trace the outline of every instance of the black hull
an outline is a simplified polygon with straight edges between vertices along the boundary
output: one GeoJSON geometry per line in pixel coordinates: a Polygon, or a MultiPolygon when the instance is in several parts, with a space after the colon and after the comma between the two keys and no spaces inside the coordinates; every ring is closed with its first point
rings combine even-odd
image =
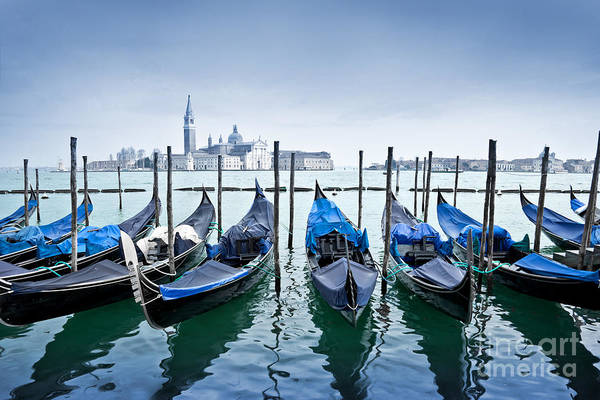
{"type": "MultiPolygon", "coordinates": [[[[0,323],[10,326],[19,326],[75,313],[106,305],[133,297],[129,275],[127,274],[122,277],[75,287],[68,287],[58,290],[48,290],[35,293],[15,294],[11,292],[0,293],[0,323]]],[[[169,270],[168,263],[164,263],[156,270],[145,271],[146,279],[161,282],[168,280],[167,274],[169,270]]],[[[175,259],[178,274],[182,273],[180,267],[184,265],[188,259],[198,248],[194,248],[175,259]]]]}
{"type": "MultiPolygon", "coordinates": [[[[261,279],[266,273],[263,269],[253,268],[247,276],[211,290],[194,295],[174,300],[165,301],[161,296],[157,297],[156,286],[149,283],[145,277],[140,277],[140,300],[148,323],[155,329],[162,329],[178,323],[217,307],[251,290],[261,279]]],[[[273,248],[259,261],[263,268],[269,268],[273,261],[273,248]]]]}
{"type": "MultiPolygon", "coordinates": [[[[466,324],[471,321],[472,313],[472,304],[474,296],[474,284],[472,271],[469,269],[466,274],[464,279],[456,289],[452,290],[443,289],[417,278],[411,276],[402,270],[396,274],[397,280],[401,282],[406,288],[417,295],[423,300],[434,307],[452,317],[466,324]]],[[[394,259],[390,254],[390,259],[394,259]]]]}
{"type": "MultiPolygon", "coordinates": [[[[501,267],[494,271],[493,276],[494,281],[498,282],[518,292],[547,300],[584,308],[595,310],[600,310],[600,287],[594,283],[578,281],[560,278],[546,277],[525,272],[513,270],[505,267],[501,267]]],[[[454,241],[455,255],[462,260],[466,260],[466,249],[454,241]]],[[[474,256],[476,266],[480,257],[474,256]]],[[[505,260],[499,260],[501,263],[505,260]]]]}

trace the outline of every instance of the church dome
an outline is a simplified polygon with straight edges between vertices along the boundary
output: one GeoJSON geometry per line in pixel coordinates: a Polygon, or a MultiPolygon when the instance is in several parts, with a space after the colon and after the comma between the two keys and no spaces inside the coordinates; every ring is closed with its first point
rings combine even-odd
{"type": "Polygon", "coordinates": [[[233,125],[233,132],[229,135],[228,139],[228,143],[233,144],[235,144],[243,142],[243,140],[242,136],[238,133],[237,126],[238,125],[233,125]]]}

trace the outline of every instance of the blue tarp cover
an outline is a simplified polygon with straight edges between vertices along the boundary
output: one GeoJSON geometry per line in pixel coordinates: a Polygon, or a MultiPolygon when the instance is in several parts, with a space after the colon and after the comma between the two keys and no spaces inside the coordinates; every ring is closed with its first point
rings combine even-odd
{"type": "MultiPolygon", "coordinates": [[[[547,208],[544,208],[542,225],[545,230],[561,238],[573,241],[580,244],[583,233],[584,224],[576,222],[562,215],[547,208]]],[[[524,213],[531,222],[535,223],[537,218],[537,206],[531,203],[522,207],[524,213]]],[[[592,228],[590,247],[600,243],[600,226],[594,225],[592,228]]]]}
{"type": "Polygon", "coordinates": [[[464,270],[459,268],[454,265],[449,263],[438,257],[422,265],[415,268],[408,273],[414,276],[429,281],[434,284],[449,290],[455,289],[463,280],[467,272],[464,270]]]}
{"type": "Polygon", "coordinates": [[[585,203],[581,202],[580,200],[576,198],[572,198],[570,202],[572,210],[578,214],[583,211],[585,211],[586,207],[585,203]]]}
{"type": "Polygon", "coordinates": [[[266,254],[270,248],[273,238],[273,205],[269,200],[265,198],[264,193],[256,181],[256,193],[254,201],[249,211],[240,221],[225,232],[221,237],[220,241],[215,245],[206,245],[208,258],[213,258],[220,254],[223,260],[238,258],[236,243],[239,240],[254,238],[263,238],[259,244],[261,254],[266,254]]]}
{"type": "Polygon", "coordinates": [[[28,226],[14,233],[2,235],[0,237],[0,255],[8,254],[32,247],[41,244],[45,243],[46,239],[39,226],[28,226]]]}
{"type": "MultiPolygon", "coordinates": [[[[21,218],[24,217],[25,213],[25,208],[26,207],[22,206],[19,208],[14,212],[10,215],[2,219],[0,219],[0,228],[21,218]]],[[[31,200],[31,198],[28,202],[28,209],[30,213],[32,212],[37,205],[37,201],[35,200],[31,200]]]]}
{"type": "Polygon", "coordinates": [[[588,282],[599,283],[599,271],[585,271],[573,269],[555,261],[546,258],[538,254],[533,253],[525,257],[513,264],[531,273],[546,276],[561,278],[565,278],[588,282]]]}
{"type": "MultiPolygon", "coordinates": [[[[312,279],[314,284],[326,302],[333,308],[337,310],[341,310],[346,308],[349,302],[346,292],[345,287],[348,271],[348,263],[346,258],[341,258],[333,263],[324,267],[319,268],[312,272],[312,279]]],[[[357,306],[365,306],[368,302],[374,289],[377,279],[378,272],[354,261],[350,261],[350,266],[355,283],[357,287],[357,306]]]]}
{"type": "MultiPolygon", "coordinates": [[[[78,232],[77,243],[77,252],[85,254],[85,256],[89,256],[119,245],[120,235],[120,230],[118,225],[108,225],[101,228],[89,226],[78,232]]],[[[51,257],[62,254],[71,254],[72,250],[72,246],[71,239],[67,239],[57,244],[48,244],[42,243],[38,244],[37,253],[38,258],[42,259],[51,257]]]]}
{"type": "Polygon", "coordinates": [[[214,260],[209,260],[200,266],[185,273],[177,280],[171,283],[165,284],[159,286],[163,300],[173,300],[198,294],[226,284],[230,282],[241,278],[249,274],[250,268],[234,268],[214,260]]]}
{"type": "MultiPolygon", "coordinates": [[[[44,235],[46,239],[50,240],[54,240],[58,239],[71,231],[71,213],[62,218],[52,223],[45,225],[38,226],[44,235]]],[[[85,219],[85,208],[83,203],[77,209],[77,223],[82,223],[85,219]]],[[[90,201],[88,204],[88,212],[90,215],[93,210],[93,205],[90,201]]]]}
{"type": "Polygon", "coordinates": [[[354,228],[341,211],[333,202],[325,198],[320,198],[314,200],[311,210],[308,217],[308,223],[306,237],[306,245],[308,249],[314,253],[317,253],[317,238],[321,237],[331,232],[336,231],[341,234],[346,236],[347,240],[353,243],[362,252],[369,248],[369,244],[366,229],[362,232],[354,228]]]}
{"type": "Polygon", "coordinates": [[[451,240],[445,241],[441,240],[439,233],[430,225],[426,223],[419,223],[413,226],[401,223],[399,223],[392,227],[391,238],[391,244],[390,249],[393,256],[400,256],[397,252],[397,245],[410,245],[416,241],[420,241],[427,236],[433,236],[432,241],[437,252],[443,255],[448,255],[452,254],[452,244],[451,240]]]}
{"type": "MultiPolygon", "coordinates": [[[[466,247],[467,236],[470,229],[473,231],[473,238],[480,238],[482,231],[482,224],[451,205],[447,203],[442,203],[437,206],[438,221],[443,231],[450,237],[454,239],[461,245],[466,247]]],[[[494,239],[495,249],[501,251],[507,251],[514,242],[511,237],[508,231],[498,225],[494,225],[494,239]]]]}
{"type": "Polygon", "coordinates": [[[66,287],[79,284],[88,284],[109,279],[120,278],[128,276],[128,269],[124,266],[108,260],[104,260],[74,272],[69,273],[59,277],[38,281],[13,282],[11,288],[17,294],[33,293],[48,290],[59,290],[66,287]]]}

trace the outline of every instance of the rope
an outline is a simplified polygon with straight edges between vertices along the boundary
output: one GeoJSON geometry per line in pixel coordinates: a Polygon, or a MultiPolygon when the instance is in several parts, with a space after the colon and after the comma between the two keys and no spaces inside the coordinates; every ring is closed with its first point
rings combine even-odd
{"type": "Polygon", "coordinates": [[[219,227],[217,222],[211,222],[209,228],[207,229],[212,230],[216,230],[220,233],[223,234],[223,232],[219,227]]]}
{"type": "Polygon", "coordinates": [[[59,261],[53,266],[65,265],[70,269],[72,269],[70,265],[70,264],[67,263],[63,261],[59,261]]]}
{"type": "Polygon", "coordinates": [[[281,277],[271,271],[262,261],[258,261],[258,263],[253,265],[251,264],[244,265],[243,268],[252,267],[256,268],[265,272],[268,274],[280,279],[281,279],[281,277]],[[266,267],[264,269],[259,267],[259,265],[262,265],[266,267]]]}
{"type": "MultiPolygon", "coordinates": [[[[492,263],[496,266],[494,268],[488,271],[489,270],[481,270],[475,266],[471,266],[472,269],[478,273],[487,274],[491,273],[503,266],[508,265],[512,265],[509,263],[500,263],[496,261],[492,263]]],[[[454,265],[460,268],[468,269],[469,265],[469,264],[465,262],[455,262],[454,265]]]]}
{"type": "Polygon", "coordinates": [[[48,267],[44,266],[39,266],[41,267],[37,267],[36,270],[41,269],[45,269],[53,273],[59,277],[61,277],[61,275],[52,269],[48,267]]]}

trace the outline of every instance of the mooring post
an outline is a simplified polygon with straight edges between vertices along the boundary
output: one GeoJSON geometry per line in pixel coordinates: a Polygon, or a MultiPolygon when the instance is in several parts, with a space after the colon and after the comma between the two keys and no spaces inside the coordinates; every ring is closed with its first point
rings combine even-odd
{"type": "Polygon", "coordinates": [[[118,177],[118,183],[119,201],[119,210],[122,210],[122,199],[121,180],[121,167],[119,166],[117,167],[118,177]]]}
{"type": "Polygon", "coordinates": [[[294,188],[295,184],[294,180],[295,170],[295,154],[293,151],[290,156],[290,173],[289,196],[289,223],[288,248],[291,249],[293,248],[293,240],[294,218],[294,188]]]}
{"type": "Polygon", "coordinates": [[[457,156],[456,159],[455,179],[454,186],[454,197],[453,206],[456,207],[457,201],[458,179],[459,181],[459,156],[457,156]]]}
{"type": "Polygon", "coordinates": [[[85,225],[89,227],[89,221],[88,200],[88,185],[87,164],[87,156],[85,155],[83,156],[82,157],[83,161],[84,183],[84,198],[85,220],[85,225]]]}
{"type": "Polygon", "coordinates": [[[171,276],[172,281],[176,273],[174,258],[174,237],[173,222],[172,199],[172,151],[171,146],[167,146],[167,214],[168,236],[168,255],[169,269],[171,276]]]}
{"type": "MultiPolygon", "coordinates": [[[[579,251],[579,267],[580,269],[584,267],[584,260],[586,249],[590,243],[591,233],[594,222],[598,187],[598,175],[600,164],[600,131],[599,133],[597,147],[595,158],[591,185],[587,208],[585,215],[584,231],[583,233],[579,251]]],[[[592,269],[591,265],[586,269],[592,269]]]]}
{"type": "Polygon", "coordinates": [[[36,183],[36,190],[35,188],[36,199],[37,207],[36,205],[37,222],[39,223],[41,219],[40,214],[40,206],[39,187],[39,172],[37,168],[35,169],[36,183]]]}
{"type": "Polygon", "coordinates": [[[217,171],[218,171],[217,193],[218,211],[217,217],[218,237],[219,241],[221,237],[222,223],[222,156],[220,153],[218,156],[218,167],[217,171]]]}
{"type": "Polygon", "coordinates": [[[153,195],[155,210],[155,227],[158,227],[160,223],[159,221],[160,217],[159,194],[158,181],[158,153],[154,151],[153,158],[153,195]]]}
{"type": "Polygon", "coordinates": [[[358,228],[362,228],[362,212],[363,180],[363,154],[364,156],[363,150],[359,150],[359,175],[358,198],[358,228]]]}
{"type": "Polygon", "coordinates": [[[419,162],[419,157],[416,157],[415,164],[415,168],[414,189],[414,215],[416,218],[417,214],[418,192],[418,182],[419,162]]]}
{"type": "Polygon", "coordinates": [[[23,161],[24,169],[24,208],[25,213],[24,214],[24,226],[29,226],[29,216],[28,195],[29,195],[28,191],[29,187],[28,180],[28,159],[24,159],[23,161]]]}
{"type": "Polygon", "coordinates": [[[486,275],[487,281],[487,290],[489,294],[493,287],[493,282],[492,278],[493,270],[494,240],[495,199],[496,167],[496,146],[497,142],[494,140],[490,140],[490,157],[488,169],[490,170],[490,186],[489,209],[488,217],[489,219],[489,230],[487,240],[489,244],[487,252],[488,254],[487,270],[488,274],[486,275]]]}
{"type": "Polygon", "coordinates": [[[72,247],[71,256],[71,271],[77,271],[77,250],[78,246],[77,241],[77,224],[78,220],[77,209],[77,180],[76,176],[77,170],[77,138],[71,136],[70,141],[71,159],[70,180],[71,202],[71,243],[72,247]]]}
{"type": "Polygon", "coordinates": [[[467,260],[468,268],[472,268],[474,264],[473,240],[472,231],[472,230],[468,230],[467,243],[467,260]]]}
{"type": "Polygon", "coordinates": [[[545,198],[547,179],[547,175],[549,152],[549,147],[545,146],[542,161],[541,170],[541,174],[540,189],[538,201],[538,206],[536,218],[536,222],[534,240],[534,245],[533,249],[536,253],[540,251],[541,232],[542,228],[544,208],[545,198]]]}
{"type": "Polygon", "coordinates": [[[427,164],[426,166],[427,161],[427,157],[423,157],[423,166],[422,187],[422,194],[421,211],[422,215],[424,214],[425,210],[425,190],[426,182],[427,164]]]}
{"type": "Polygon", "coordinates": [[[386,189],[385,216],[386,216],[385,225],[384,250],[384,256],[382,268],[382,274],[381,289],[382,295],[385,295],[387,291],[387,268],[389,261],[390,249],[391,217],[392,195],[392,171],[393,147],[388,147],[387,162],[386,189]]]}
{"type": "Polygon", "coordinates": [[[425,203],[424,218],[424,222],[427,223],[428,219],[428,214],[429,204],[430,194],[431,186],[430,188],[431,179],[432,157],[432,151],[429,151],[428,158],[427,180],[426,187],[426,195],[425,193],[426,198],[425,203]]]}
{"type": "Polygon", "coordinates": [[[400,165],[399,161],[400,160],[396,161],[396,178],[395,193],[398,194],[399,192],[399,179],[400,165]]]}
{"type": "Polygon", "coordinates": [[[279,168],[279,141],[275,141],[274,144],[273,160],[274,174],[274,242],[274,252],[275,282],[276,292],[278,297],[281,289],[281,278],[279,259],[279,203],[280,191],[279,168]]]}
{"type": "MultiPolygon", "coordinates": [[[[486,185],[484,205],[484,213],[483,217],[481,238],[480,242],[479,257],[478,268],[481,272],[485,270],[485,252],[487,240],[488,223],[489,215],[490,189],[491,180],[490,177],[490,165],[492,154],[492,146],[495,150],[495,144],[492,144],[493,140],[489,139],[488,158],[488,163],[486,181],[486,185]]],[[[478,276],[477,285],[477,291],[480,292],[482,284],[483,274],[480,272],[478,276]]]]}

